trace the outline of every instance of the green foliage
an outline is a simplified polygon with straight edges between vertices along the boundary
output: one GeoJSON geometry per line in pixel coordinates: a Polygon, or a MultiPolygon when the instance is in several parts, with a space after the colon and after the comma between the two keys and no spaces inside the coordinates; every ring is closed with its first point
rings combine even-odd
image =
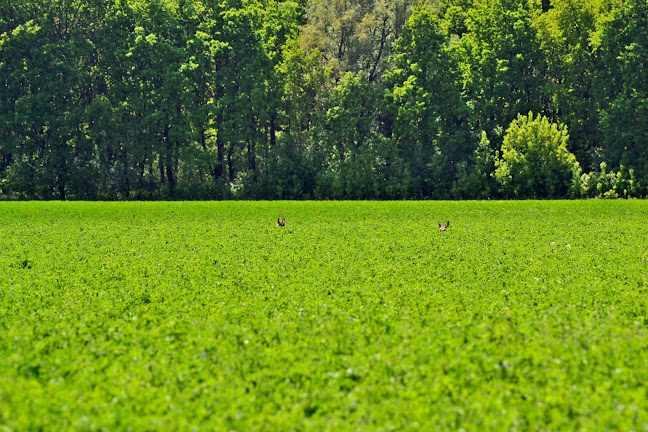
{"type": "Polygon", "coordinates": [[[11,155],[13,162],[7,169],[8,190],[20,196],[50,199],[55,198],[65,199],[65,191],[67,184],[74,180],[82,182],[92,177],[91,147],[85,135],[83,107],[87,102],[81,92],[90,79],[87,67],[92,48],[84,36],[64,27],[57,22],[55,4],[43,9],[44,16],[39,21],[31,20],[19,25],[0,36],[0,81],[5,84],[0,86],[0,138],[3,152],[11,155]]]}
{"type": "Polygon", "coordinates": [[[521,113],[542,111],[549,95],[546,94],[547,79],[542,72],[546,69],[544,54],[541,49],[533,23],[533,17],[537,10],[536,2],[501,0],[475,0],[465,14],[465,33],[452,47],[453,56],[461,72],[463,91],[474,111],[478,128],[486,131],[490,139],[498,145],[502,142],[498,131],[503,130],[521,113]]]}
{"type": "Polygon", "coordinates": [[[508,128],[502,145],[500,157],[495,161],[495,177],[502,187],[503,193],[513,198],[563,198],[569,196],[578,196],[580,189],[579,181],[581,169],[573,154],[567,150],[568,133],[564,125],[549,122],[547,117],[539,115],[534,118],[533,113],[529,112],[527,116],[519,115],[508,128]]]}
{"type": "MultiPolygon", "coordinates": [[[[648,4],[643,0],[422,0],[232,0],[14,0],[0,2],[0,199],[84,199],[88,200],[177,199],[486,198],[516,195],[492,177],[494,152],[501,147],[505,130],[519,113],[538,112],[570,129],[569,150],[594,179],[602,161],[616,174],[631,169],[637,184],[648,185],[648,64],[648,4]]],[[[555,196],[547,191],[529,196],[555,196]]]]}
{"type": "Polygon", "coordinates": [[[418,0],[362,0],[350,2],[343,0],[322,0],[311,2],[307,16],[307,23],[302,30],[302,42],[308,51],[316,49],[322,53],[327,66],[331,68],[336,79],[340,78],[347,72],[363,72],[369,81],[380,79],[388,66],[387,61],[390,55],[394,41],[399,35],[407,18],[410,7],[416,4],[418,0]]]}
{"type": "Polygon", "coordinates": [[[0,425],[7,430],[318,430],[407,429],[434,430],[640,430],[648,420],[648,403],[645,397],[648,293],[647,246],[643,233],[648,211],[645,201],[590,201],[564,202],[378,202],[78,203],[1,203],[0,218],[0,425]],[[447,233],[438,233],[436,219],[452,221],[447,233]],[[275,225],[277,216],[287,216],[284,230],[275,225]]]}
{"type": "Polygon", "coordinates": [[[462,162],[458,167],[458,172],[457,179],[453,187],[453,196],[462,199],[491,199],[497,196],[498,189],[495,178],[495,172],[496,154],[491,148],[491,144],[487,137],[486,131],[482,131],[481,137],[479,145],[468,162],[462,162]]]}
{"type": "Polygon", "coordinates": [[[400,38],[395,42],[393,62],[394,66],[386,78],[388,85],[385,97],[386,108],[393,118],[392,133],[401,150],[401,155],[408,165],[413,178],[414,196],[421,197],[426,196],[447,197],[454,174],[453,167],[468,155],[466,149],[471,147],[470,137],[461,126],[468,121],[469,112],[454,81],[453,64],[446,48],[446,38],[441,32],[438,22],[427,4],[421,3],[414,11],[407,23],[400,38]]]}
{"type": "Polygon", "coordinates": [[[600,166],[600,171],[581,175],[581,182],[584,195],[591,198],[636,198],[643,197],[645,193],[645,189],[640,184],[636,178],[635,173],[633,169],[626,169],[623,165],[618,172],[611,171],[607,172],[607,165],[604,161],[600,166]]]}
{"type": "Polygon", "coordinates": [[[648,4],[641,0],[633,0],[625,2],[611,2],[598,18],[597,33],[594,38],[597,57],[597,66],[600,71],[596,79],[597,95],[600,101],[602,144],[606,160],[613,167],[623,166],[635,169],[638,178],[645,183],[648,179],[648,125],[646,121],[648,114],[648,4]]]}
{"type": "Polygon", "coordinates": [[[537,30],[537,36],[546,59],[547,67],[546,75],[549,79],[548,88],[552,99],[549,104],[550,112],[560,113],[560,120],[568,127],[570,134],[570,148],[583,167],[589,167],[594,161],[594,152],[601,142],[599,126],[600,116],[597,107],[597,99],[592,95],[595,91],[594,82],[600,70],[597,64],[592,42],[596,28],[596,21],[603,3],[598,0],[552,0],[550,9],[545,13],[536,15],[534,26],[537,30]]]}
{"type": "Polygon", "coordinates": [[[299,44],[299,40],[295,39],[287,42],[283,49],[283,59],[274,69],[282,86],[278,92],[280,96],[276,113],[270,120],[270,135],[269,150],[273,151],[273,157],[269,162],[268,175],[266,179],[268,192],[265,196],[275,199],[301,199],[313,196],[316,185],[317,172],[322,169],[327,152],[320,143],[325,121],[324,108],[330,94],[329,79],[332,70],[321,65],[321,53],[315,50],[308,54],[299,44]]]}
{"type": "Polygon", "coordinates": [[[327,158],[328,172],[324,174],[332,180],[331,190],[333,198],[371,198],[373,194],[373,188],[372,169],[367,169],[375,159],[366,149],[375,132],[373,112],[377,109],[375,103],[377,99],[375,91],[366,79],[363,72],[356,74],[348,72],[341,79],[339,83],[332,91],[326,115],[326,132],[327,147],[331,152],[327,158]]]}

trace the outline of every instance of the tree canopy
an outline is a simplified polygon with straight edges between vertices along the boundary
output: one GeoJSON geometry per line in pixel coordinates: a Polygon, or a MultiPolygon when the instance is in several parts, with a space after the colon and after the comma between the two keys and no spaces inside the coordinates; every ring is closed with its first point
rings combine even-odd
{"type": "Polygon", "coordinates": [[[577,196],[644,197],[648,180],[648,5],[645,0],[396,0],[60,0],[17,0],[0,4],[0,199],[340,199],[561,198],[577,196]],[[519,159],[533,154],[534,163],[518,164],[519,159]],[[519,138],[529,132],[534,139],[519,138]]]}

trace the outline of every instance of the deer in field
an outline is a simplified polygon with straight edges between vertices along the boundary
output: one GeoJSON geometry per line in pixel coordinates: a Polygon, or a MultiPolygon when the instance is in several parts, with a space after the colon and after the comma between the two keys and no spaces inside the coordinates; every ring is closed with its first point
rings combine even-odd
{"type": "Polygon", "coordinates": [[[437,221],[437,225],[438,227],[440,232],[445,232],[449,226],[450,224],[449,220],[445,225],[441,225],[439,221],[437,221]]]}
{"type": "Polygon", "coordinates": [[[286,222],[286,218],[284,216],[283,220],[277,219],[277,226],[281,227],[285,227],[286,222]]]}

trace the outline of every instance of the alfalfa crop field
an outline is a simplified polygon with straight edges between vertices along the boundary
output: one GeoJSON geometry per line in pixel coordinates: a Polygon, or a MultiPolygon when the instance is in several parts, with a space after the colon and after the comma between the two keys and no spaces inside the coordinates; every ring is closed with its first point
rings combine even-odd
{"type": "Polygon", "coordinates": [[[335,430],[648,430],[648,203],[644,201],[529,201],[521,202],[414,202],[0,203],[0,430],[237,430],[244,431],[335,430]],[[441,234],[435,221],[452,224],[441,234]],[[277,216],[286,216],[286,227],[277,227],[277,216]]]}

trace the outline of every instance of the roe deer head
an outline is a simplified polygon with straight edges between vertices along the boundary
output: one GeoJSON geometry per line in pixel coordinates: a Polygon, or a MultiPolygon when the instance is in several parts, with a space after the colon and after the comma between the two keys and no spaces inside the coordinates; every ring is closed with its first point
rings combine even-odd
{"type": "Polygon", "coordinates": [[[439,221],[437,221],[437,225],[440,231],[441,232],[445,232],[449,226],[450,224],[449,220],[445,225],[441,225],[439,221]]]}

